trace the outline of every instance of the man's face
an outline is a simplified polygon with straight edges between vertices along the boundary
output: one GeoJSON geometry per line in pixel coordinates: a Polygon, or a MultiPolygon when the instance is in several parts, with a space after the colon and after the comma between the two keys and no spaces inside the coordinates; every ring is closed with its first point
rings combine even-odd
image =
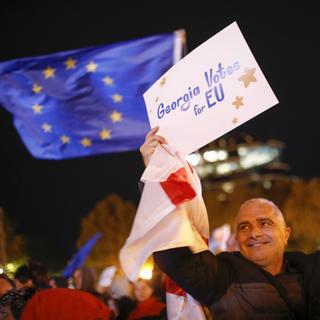
{"type": "Polygon", "coordinates": [[[28,280],[24,283],[17,279],[14,279],[14,281],[16,289],[21,290],[19,289],[26,288],[30,288],[34,287],[34,284],[32,280],[30,279],[28,280]]]}
{"type": "Polygon", "coordinates": [[[240,251],[244,257],[253,262],[254,262],[266,270],[274,274],[279,272],[282,265],[284,249],[290,234],[290,229],[285,226],[283,219],[279,212],[276,211],[274,207],[267,203],[255,202],[251,202],[241,208],[235,220],[236,234],[236,238],[239,245],[240,251]]]}

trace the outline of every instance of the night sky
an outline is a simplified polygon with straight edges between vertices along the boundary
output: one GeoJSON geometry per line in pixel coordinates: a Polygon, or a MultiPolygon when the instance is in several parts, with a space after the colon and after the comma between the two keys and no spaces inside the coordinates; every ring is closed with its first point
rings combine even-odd
{"type": "MultiPolygon", "coordinates": [[[[11,0],[0,8],[0,61],[33,56],[132,39],[176,30],[182,28],[186,29],[188,52],[234,21],[237,22],[255,57],[277,97],[280,103],[235,130],[235,133],[246,132],[258,139],[276,138],[285,142],[284,161],[290,165],[292,174],[308,179],[314,176],[320,176],[319,133],[319,105],[316,85],[317,63],[315,56],[316,42],[319,37],[316,33],[316,22],[311,18],[311,8],[293,8],[290,1],[268,1],[263,2],[235,1],[177,1],[174,8],[161,1],[140,1],[139,6],[120,1],[110,6],[110,1],[75,1],[62,5],[52,2],[28,1],[23,5],[11,0]]],[[[138,152],[128,152],[120,154],[110,154],[60,161],[38,160],[33,158],[24,146],[13,126],[11,115],[0,107],[1,183],[2,188],[0,204],[15,223],[17,230],[38,244],[37,251],[45,247],[47,254],[64,263],[73,253],[79,233],[80,219],[88,213],[98,201],[113,192],[137,204],[139,196],[137,182],[143,170],[142,160],[138,152]]]]}

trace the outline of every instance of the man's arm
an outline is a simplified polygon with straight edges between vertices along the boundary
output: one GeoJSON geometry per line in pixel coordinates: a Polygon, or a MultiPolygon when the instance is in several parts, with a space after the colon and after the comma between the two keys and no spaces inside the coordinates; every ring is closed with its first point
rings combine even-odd
{"type": "MultiPolygon", "coordinates": [[[[208,250],[200,253],[194,254],[186,247],[155,252],[153,255],[156,263],[162,271],[166,274],[183,289],[201,303],[208,306],[221,297],[229,286],[231,275],[230,268],[217,258],[208,250]]],[[[167,143],[165,139],[157,134],[159,127],[154,127],[147,135],[144,144],[140,147],[140,151],[146,166],[147,166],[153,153],[159,144],[167,143]]]]}
{"type": "Polygon", "coordinates": [[[208,250],[194,254],[186,247],[178,248],[155,252],[153,255],[155,262],[160,269],[166,274],[178,285],[202,304],[209,306],[213,303],[221,298],[231,283],[232,276],[232,272],[229,266],[222,260],[214,256],[212,252],[208,250]]]}

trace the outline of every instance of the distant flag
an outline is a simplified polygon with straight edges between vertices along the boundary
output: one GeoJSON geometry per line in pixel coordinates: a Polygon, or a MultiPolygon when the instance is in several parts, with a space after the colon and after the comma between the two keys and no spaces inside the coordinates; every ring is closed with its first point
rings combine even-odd
{"type": "Polygon", "coordinates": [[[92,249],[96,243],[100,238],[102,234],[98,232],[87,241],[76,253],[72,258],[63,271],[61,274],[67,278],[71,277],[74,270],[82,266],[82,265],[92,249]]]}
{"type": "Polygon", "coordinates": [[[45,159],[60,159],[134,150],[138,149],[150,128],[142,94],[165,72],[182,57],[185,41],[184,30],[101,46],[56,53],[44,56],[18,59],[0,63],[0,104],[13,114],[14,124],[27,148],[34,157],[45,159]]]}

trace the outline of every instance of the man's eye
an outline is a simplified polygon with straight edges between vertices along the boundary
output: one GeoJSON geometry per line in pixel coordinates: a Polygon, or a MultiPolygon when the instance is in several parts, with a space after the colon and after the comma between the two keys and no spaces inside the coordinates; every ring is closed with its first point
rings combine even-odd
{"type": "Polygon", "coordinates": [[[248,226],[247,225],[244,225],[240,226],[239,230],[242,231],[244,231],[248,229],[248,226]]]}
{"type": "Polygon", "coordinates": [[[270,226],[270,222],[266,221],[265,221],[261,223],[263,224],[261,225],[266,226],[270,226]]]}

